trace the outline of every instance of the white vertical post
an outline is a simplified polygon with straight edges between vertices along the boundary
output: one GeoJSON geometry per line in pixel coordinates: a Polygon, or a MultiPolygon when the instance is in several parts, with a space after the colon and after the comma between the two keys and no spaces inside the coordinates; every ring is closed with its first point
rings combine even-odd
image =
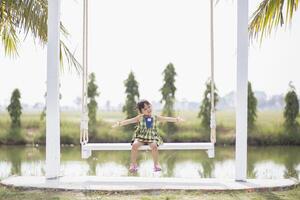
{"type": "Polygon", "coordinates": [[[238,0],[237,3],[237,82],[236,111],[236,156],[235,181],[246,181],[247,175],[247,106],[248,72],[248,0],[238,0]]]}
{"type": "Polygon", "coordinates": [[[60,28],[60,0],[49,0],[48,3],[48,38],[47,61],[47,87],[46,110],[46,179],[55,178],[59,177],[60,165],[60,133],[59,98],[59,63],[60,36],[59,32],[60,28]]]}
{"type": "Polygon", "coordinates": [[[211,50],[210,54],[211,80],[210,87],[211,85],[211,108],[210,113],[211,111],[210,124],[210,139],[211,143],[215,143],[216,141],[216,129],[215,110],[215,105],[214,101],[215,97],[214,94],[215,90],[214,85],[215,84],[214,77],[214,0],[210,0],[210,52],[211,50]]]}

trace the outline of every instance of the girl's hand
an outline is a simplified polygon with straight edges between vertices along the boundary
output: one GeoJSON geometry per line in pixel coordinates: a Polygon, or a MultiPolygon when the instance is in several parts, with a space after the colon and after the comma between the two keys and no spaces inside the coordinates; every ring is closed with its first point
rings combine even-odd
{"type": "Polygon", "coordinates": [[[176,117],[176,123],[182,122],[186,121],[184,119],[180,117],[176,117]]]}
{"type": "Polygon", "coordinates": [[[111,126],[113,127],[111,128],[115,128],[120,126],[121,124],[119,120],[118,122],[117,122],[111,126]]]}

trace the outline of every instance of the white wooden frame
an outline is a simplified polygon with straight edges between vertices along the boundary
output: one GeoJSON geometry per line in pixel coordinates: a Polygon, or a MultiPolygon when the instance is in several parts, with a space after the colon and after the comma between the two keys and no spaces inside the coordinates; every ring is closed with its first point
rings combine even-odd
{"type": "MultiPolygon", "coordinates": [[[[60,125],[59,110],[59,42],[60,34],[59,36],[60,8],[60,0],[52,0],[48,2],[48,40],[47,63],[47,87],[46,134],[46,178],[55,178],[59,177],[60,165],[60,130],[59,123],[60,125]]],[[[248,0],[237,0],[237,15],[238,19],[237,26],[237,76],[236,121],[236,164],[235,177],[236,181],[246,181],[247,161],[247,94],[248,72],[248,0]]]]}

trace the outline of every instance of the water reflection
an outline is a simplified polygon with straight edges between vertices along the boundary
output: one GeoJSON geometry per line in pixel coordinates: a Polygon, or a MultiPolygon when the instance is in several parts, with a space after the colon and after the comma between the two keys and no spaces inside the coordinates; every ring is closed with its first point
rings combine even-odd
{"type": "MultiPolygon", "coordinates": [[[[154,173],[151,155],[150,151],[140,151],[138,160],[139,166],[139,170],[137,174],[133,175],[128,173],[128,168],[130,160],[130,151],[102,151],[94,152],[92,157],[86,160],[81,159],[80,151],[80,147],[65,147],[61,149],[61,174],[71,176],[95,175],[98,176],[132,176],[153,177],[157,176],[168,177],[181,177],[190,178],[194,177],[205,178],[215,177],[216,178],[234,178],[235,166],[234,154],[235,152],[234,147],[216,147],[216,157],[213,159],[209,159],[204,151],[192,150],[194,151],[160,151],[160,160],[163,170],[161,173],[154,173]]],[[[270,179],[293,177],[299,179],[300,169],[300,158],[298,154],[300,147],[248,147],[248,178],[272,178],[270,179]]],[[[0,149],[0,179],[12,175],[41,176],[45,174],[45,147],[38,148],[14,146],[2,146],[0,149]]]]}

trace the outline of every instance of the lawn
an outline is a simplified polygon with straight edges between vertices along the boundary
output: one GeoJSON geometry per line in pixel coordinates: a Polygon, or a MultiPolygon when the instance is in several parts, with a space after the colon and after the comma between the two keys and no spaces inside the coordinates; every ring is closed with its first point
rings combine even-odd
{"type": "Polygon", "coordinates": [[[0,186],[0,199],[11,200],[20,200],[18,199],[27,200],[47,199],[60,200],[127,200],[241,200],[239,199],[246,200],[280,200],[278,199],[287,200],[293,200],[300,199],[300,188],[299,186],[289,190],[277,191],[267,191],[253,192],[239,191],[217,192],[202,192],[194,191],[190,192],[186,191],[166,191],[144,192],[137,191],[133,192],[120,192],[122,193],[114,192],[83,192],[61,191],[30,190],[22,190],[0,186]]]}

